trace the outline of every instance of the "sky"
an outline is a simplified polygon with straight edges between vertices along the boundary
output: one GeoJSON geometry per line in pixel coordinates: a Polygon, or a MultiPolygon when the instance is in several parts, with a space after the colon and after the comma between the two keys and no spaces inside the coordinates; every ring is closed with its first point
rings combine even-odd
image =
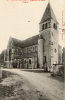
{"type": "MultiPolygon", "coordinates": [[[[62,28],[62,10],[63,12],[63,20],[65,23],[64,19],[64,15],[65,7],[64,9],[65,0],[43,0],[41,1],[42,0],[38,1],[40,0],[34,1],[30,1],[27,3],[21,2],[24,0],[0,0],[0,54],[2,51],[3,50],[7,48],[7,44],[8,44],[9,37],[13,37],[18,39],[23,40],[32,36],[39,34],[39,23],[41,19],[47,5],[49,1],[50,1],[51,6],[59,23],[59,28],[62,28]]],[[[63,45],[62,41],[60,40],[62,40],[61,36],[62,37],[61,35],[62,33],[60,29],[59,34],[60,34],[59,36],[60,44],[63,45]]]]}

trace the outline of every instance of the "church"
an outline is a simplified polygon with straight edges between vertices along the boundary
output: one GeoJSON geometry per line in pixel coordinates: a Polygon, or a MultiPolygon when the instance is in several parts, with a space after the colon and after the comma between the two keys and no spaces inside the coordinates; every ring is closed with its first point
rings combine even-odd
{"type": "Polygon", "coordinates": [[[6,51],[7,52],[4,56],[4,60],[6,63],[8,68],[17,68],[32,69],[42,69],[47,68],[45,69],[49,71],[51,67],[52,69],[53,64],[58,64],[58,40],[59,36],[58,29],[58,23],[56,19],[55,15],[52,8],[51,7],[50,3],[48,3],[44,13],[41,20],[39,24],[39,34],[34,36],[22,41],[14,38],[10,37],[6,51]]]}

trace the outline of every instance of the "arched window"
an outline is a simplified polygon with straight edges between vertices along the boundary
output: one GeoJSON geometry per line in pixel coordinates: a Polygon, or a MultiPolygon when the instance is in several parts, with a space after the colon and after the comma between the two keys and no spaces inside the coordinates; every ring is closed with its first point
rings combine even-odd
{"type": "Polygon", "coordinates": [[[54,22],[53,27],[53,28],[57,30],[57,26],[54,22]]]}
{"type": "Polygon", "coordinates": [[[44,23],[42,26],[42,30],[44,30],[44,23]]]}
{"type": "Polygon", "coordinates": [[[51,26],[50,22],[48,22],[42,25],[42,30],[46,29],[51,27],[51,26]]]}
{"type": "Polygon", "coordinates": [[[47,27],[47,22],[46,24],[46,29],[47,27]]]}
{"type": "Polygon", "coordinates": [[[55,28],[55,22],[53,25],[53,28],[55,28]]]}
{"type": "Polygon", "coordinates": [[[29,59],[29,64],[31,64],[31,59],[29,59]]]}

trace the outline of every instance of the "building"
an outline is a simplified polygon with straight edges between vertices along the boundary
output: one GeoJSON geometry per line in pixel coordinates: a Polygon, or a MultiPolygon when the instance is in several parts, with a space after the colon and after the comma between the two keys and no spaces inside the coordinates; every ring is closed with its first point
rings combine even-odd
{"type": "Polygon", "coordinates": [[[23,41],[18,40],[14,38],[10,37],[7,48],[7,65],[10,69],[10,67],[19,68],[27,68],[25,69],[30,68],[46,68],[49,72],[50,68],[54,68],[52,67],[54,63],[55,64],[58,63],[58,36],[59,38],[58,34],[59,36],[58,31],[58,23],[55,16],[53,11],[50,5],[50,3],[48,3],[48,4],[43,15],[41,20],[39,24],[40,29],[39,30],[39,34],[30,38],[27,39],[23,41]]]}
{"type": "Polygon", "coordinates": [[[37,54],[38,50],[38,36],[39,35],[35,36],[23,41],[18,40],[14,38],[11,38],[10,36],[9,42],[7,48],[7,55],[8,53],[7,58],[7,65],[8,67],[21,68],[33,68],[31,67],[36,68],[37,66],[37,56],[38,52],[37,54]]]}

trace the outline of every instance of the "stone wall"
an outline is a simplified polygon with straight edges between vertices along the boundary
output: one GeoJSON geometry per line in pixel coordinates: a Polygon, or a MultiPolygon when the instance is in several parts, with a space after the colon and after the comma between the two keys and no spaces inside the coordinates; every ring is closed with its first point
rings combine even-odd
{"type": "Polygon", "coordinates": [[[61,76],[64,77],[64,66],[63,65],[55,64],[53,66],[52,74],[55,75],[61,76]]]}
{"type": "Polygon", "coordinates": [[[51,64],[51,57],[50,46],[51,48],[50,41],[51,43],[50,39],[51,41],[51,36],[50,29],[46,29],[42,31],[41,32],[41,33],[44,39],[44,55],[46,58],[46,65],[49,71],[49,68],[51,64]]]}

